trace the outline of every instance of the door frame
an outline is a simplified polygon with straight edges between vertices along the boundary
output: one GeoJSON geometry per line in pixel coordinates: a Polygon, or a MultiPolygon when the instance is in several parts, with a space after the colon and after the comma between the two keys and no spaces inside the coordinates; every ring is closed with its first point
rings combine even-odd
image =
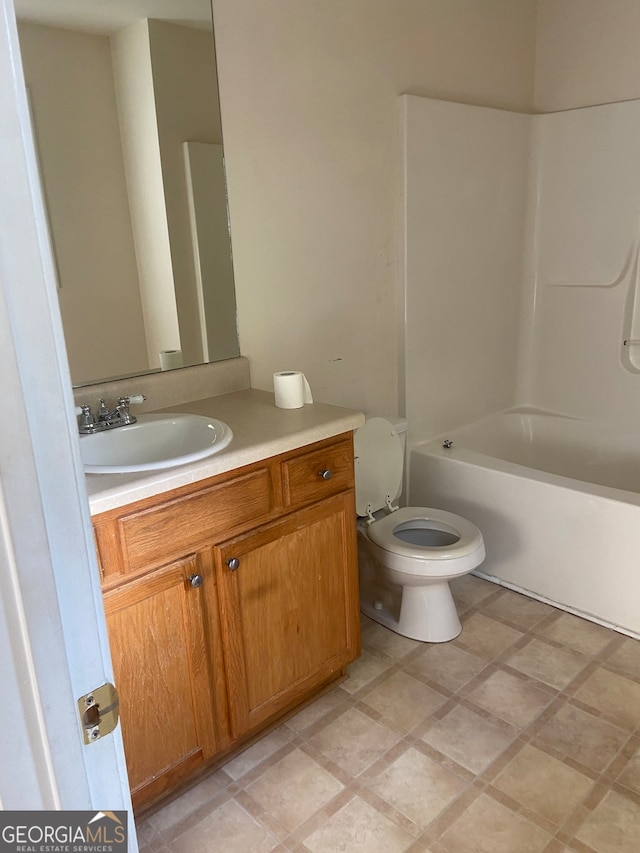
{"type": "Polygon", "coordinates": [[[0,317],[2,414],[0,449],[0,682],[3,686],[0,717],[0,808],[7,809],[68,809],[129,810],[130,851],[137,849],[120,729],[85,746],[76,705],[78,698],[113,678],[90,515],[80,455],[73,395],[58,304],[55,268],[39,180],[21,60],[13,0],[0,0],[0,203],[0,317]]]}

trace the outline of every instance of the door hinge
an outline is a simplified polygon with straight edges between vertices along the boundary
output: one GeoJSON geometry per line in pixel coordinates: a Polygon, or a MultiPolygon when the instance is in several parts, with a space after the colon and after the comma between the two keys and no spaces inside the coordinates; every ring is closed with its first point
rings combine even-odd
{"type": "Polygon", "coordinates": [[[89,744],[110,733],[116,728],[119,717],[119,700],[116,688],[109,682],[98,687],[89,693],[79,698],[77,704],[85,744],[89,744]]]}

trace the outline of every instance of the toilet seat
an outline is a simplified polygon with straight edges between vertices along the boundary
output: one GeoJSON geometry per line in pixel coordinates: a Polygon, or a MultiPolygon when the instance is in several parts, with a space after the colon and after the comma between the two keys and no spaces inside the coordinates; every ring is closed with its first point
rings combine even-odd
{"type": "Polygon", "coordinates": [[[449,576],[452,571],[451,561],[456,561],[454,575],[461,574],[476,568],[482,561],[485,554],[483,537],[479,529],[471,522],[458,515],[442,510],[424,507],[404,507],[367,525],[366,534],[373,544],[388,554],[389,566],[413,575],[449,576]],[[446,541],[444,545],[426,545],[411,543],[400,538],[395,534],[413,529],[417,531],[416,538],[420,538],[420,531],[428,530],[443,534],[446,541]],[[451,536],[457,537],[456,541],[451,541],[451,536]]]}

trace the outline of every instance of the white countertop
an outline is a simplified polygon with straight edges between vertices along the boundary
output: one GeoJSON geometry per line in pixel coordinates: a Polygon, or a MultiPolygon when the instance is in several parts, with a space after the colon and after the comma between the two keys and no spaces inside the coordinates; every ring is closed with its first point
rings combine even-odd
{"type": "Polygon", "coordinates": [[[91,514],[95,515],[181,486],[190,484],[242,466],[358,428],[366,422],[363,413],[322,403],[313,403],[298,409],[284,410],[275,407],[273,393],[250,389],[195,401],[160,410],[166,412],[185,412],[214,417],[228,424],[234,435],[229,447],[208,458],[195,462],[161,470],[122,474],[87,474],[85,478],[91,514]]]}

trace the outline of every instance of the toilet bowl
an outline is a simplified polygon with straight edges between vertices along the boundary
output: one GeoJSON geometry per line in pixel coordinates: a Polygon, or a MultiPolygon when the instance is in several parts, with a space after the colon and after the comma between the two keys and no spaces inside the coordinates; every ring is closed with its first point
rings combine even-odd
{"type": "Polygon", "coordinates": [[[383,418],[371,418],[355,434],[356,507],[358,515],[358,541],[361,610],[370,618],[404,636],[426,642],[446,642],[459,635],[461,627],[448,581],[473,571],[484,561],[485,551],[482,533],[474,524],[458,515],[434,508],[420,507],[397,508],[394,503],[401,490],[404,459],[403,444],[395,427],[383,418]]]}

